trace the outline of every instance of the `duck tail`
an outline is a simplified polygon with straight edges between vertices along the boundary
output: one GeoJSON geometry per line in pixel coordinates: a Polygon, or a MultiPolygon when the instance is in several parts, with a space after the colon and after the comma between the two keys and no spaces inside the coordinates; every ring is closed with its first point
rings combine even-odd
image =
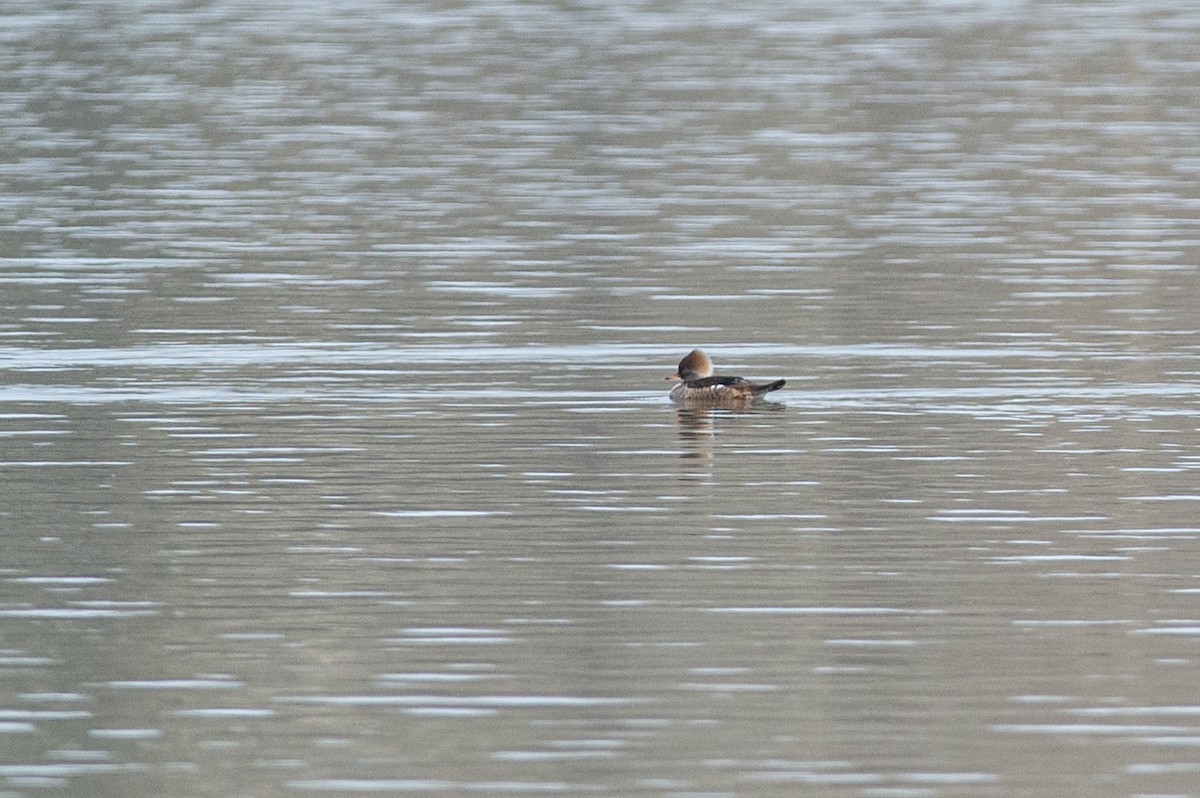
{"type": "Polygon", "coordinates": [[[786,380],[780,379],[775,381],[761,385],[755,386],[754,393],[756,395],[761,395],[780,389],[786,384],[786,380]]]}

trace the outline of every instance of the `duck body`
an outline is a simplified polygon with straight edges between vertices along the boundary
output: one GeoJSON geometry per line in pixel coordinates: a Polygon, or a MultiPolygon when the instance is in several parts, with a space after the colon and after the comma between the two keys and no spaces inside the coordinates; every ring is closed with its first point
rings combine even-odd
{"type": "Polygon", "coordinates": [[[768,393],[783,387],[787,382],[781,379],[765,383],[756,383],[737,376],[714,376],[712,360],[702,350],[694,349],[680,361],[677,372],[665,379],[680,381],[670,392],[670,398],[677,403],[687,403],[721,405],[747,405],[768,393]]]}

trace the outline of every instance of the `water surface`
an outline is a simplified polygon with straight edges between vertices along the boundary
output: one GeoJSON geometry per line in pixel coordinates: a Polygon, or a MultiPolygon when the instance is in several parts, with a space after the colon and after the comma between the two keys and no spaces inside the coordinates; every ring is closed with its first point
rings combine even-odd
{"type": "Polygon", "coordinates": [[[1200,15],[1187,4],[925,3],[861,7],[819,2],[727,4],[162,3],[17,3],[5,12],[0,51],[0,211],[0,791],[7,795],[182,795],[1015,796],[1193,794],[1200,772],[1198,517],[1200,338],[1196,312],[1200,15]],[[726,372],[789,380],[777,401],[746,412],[673,408],[663,378],[692,346],[703,346],[726,372]]]}

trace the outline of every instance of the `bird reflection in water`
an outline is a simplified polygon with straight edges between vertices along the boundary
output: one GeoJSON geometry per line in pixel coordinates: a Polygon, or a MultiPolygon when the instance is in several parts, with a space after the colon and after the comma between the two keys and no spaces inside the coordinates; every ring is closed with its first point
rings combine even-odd
{"type": "Polygon", "coordinates": [[[686,402],[676,404],[676,417],[679,428],[679,437],[685,449],[679,456],[685,459],[707,459],[712,456],[711,443],[717,432],[719,425],[727,427],[746,417],[778,412],[785,410],[785,405],[781,403],[759,401],[743,407],[732,407],[727,404],[718,404],[699,402],[694,403],[686,402]]]}

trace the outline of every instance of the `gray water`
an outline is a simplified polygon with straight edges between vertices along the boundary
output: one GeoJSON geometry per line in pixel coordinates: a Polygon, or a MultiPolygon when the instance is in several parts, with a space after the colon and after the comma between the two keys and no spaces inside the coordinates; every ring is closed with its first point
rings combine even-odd
{"type": "Polygon", "coordinates": [[[0,796],[498,795],[951,797],[1200,795],[1200,149],[1200,7],[1188,2],[669,3],[67,2],[12,0],[0,17],[0,796]],[[704,346],[726,373],[789,380],[777,401],[749,412],[675,409],[663,378],[692,346],[704,346]]]}

